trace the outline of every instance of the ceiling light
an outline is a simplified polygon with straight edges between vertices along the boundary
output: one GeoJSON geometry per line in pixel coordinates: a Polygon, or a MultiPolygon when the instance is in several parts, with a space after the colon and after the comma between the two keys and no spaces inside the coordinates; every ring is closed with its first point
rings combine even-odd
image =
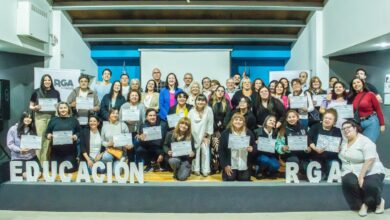
{"type": "Polygon", "coordinates": [[[374,46],[379,47],[383,47],[381,48],[388,47],[390,46],[390,43],[388,42],[381,42],[383,43],[374,44],[374,46]]]}

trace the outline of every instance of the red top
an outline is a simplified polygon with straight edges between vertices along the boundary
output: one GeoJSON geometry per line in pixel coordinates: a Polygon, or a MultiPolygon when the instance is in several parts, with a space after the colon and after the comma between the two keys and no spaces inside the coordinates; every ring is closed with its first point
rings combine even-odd
{"type": "Polygon", "coordinates": [[[374,93],[370,92],[359,92],[354,99],[352,104],[353,104],[354,111],[355,111],[362,96],[366,93],[366,94],[361,101],[359,107],[359,112],[358,110],[359,117],[367,117],[376,112],[379,120],[380,125],[384,125],[384,118],[380,104],[377,99],[374,93]]]}

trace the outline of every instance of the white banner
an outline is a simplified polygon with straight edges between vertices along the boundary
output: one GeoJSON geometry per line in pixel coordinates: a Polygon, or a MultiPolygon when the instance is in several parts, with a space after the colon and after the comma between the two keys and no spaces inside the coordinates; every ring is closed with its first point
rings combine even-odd
{"type": "Polygon", "coordinates": [[[54,86],[54,88],[60,92],[61,99],[62,101],[66,101],[66,100],[69,95],[73,90],[75,88],[79,86],[78,79],[81,73],[81,71],[77,69],[58,69],[38,68],[34,68],[34,89],[36,89],[40,87],[40,85],[41,79],[43,75],[48,74],[52,77],[54,86]]]}

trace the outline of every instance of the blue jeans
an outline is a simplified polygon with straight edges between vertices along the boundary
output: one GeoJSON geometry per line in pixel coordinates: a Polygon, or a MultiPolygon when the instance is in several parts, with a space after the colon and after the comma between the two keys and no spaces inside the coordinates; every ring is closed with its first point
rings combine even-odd
{"type": "Polygon", "coordinates": [[[370,139],[374,144],[379,137],[380,133],[380,127],[379,120],[377,116],[378,115],[374,115],[369,118],[369,119],[363,121],[362,120],[360,124],[363,130],[363,135],[364,135],[370,139]]]}
{"type": "Polygon", "coordinates": [[[299,119],[300,124],[306,129],[308,128],[308,124],[309,120],[307,119],[299,119]]]}
{"type": "Polygon", "coordinates": [[[277,160],[276,156],[272,156],[261,154],[261,155],[257,157],[257,163],[259,166],[260,170],[267,170],[272,173],[274,173],[278,171],[280,166],[279,163],[278,158],[277,160]]]}

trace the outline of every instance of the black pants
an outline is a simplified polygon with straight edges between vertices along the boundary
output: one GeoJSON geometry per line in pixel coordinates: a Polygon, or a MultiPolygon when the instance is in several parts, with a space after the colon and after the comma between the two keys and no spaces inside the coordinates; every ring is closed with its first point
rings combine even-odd
{"type": "Polygon", "coordinates": [[[375,209],[376,206],[380,204],[382,195],[383,186],[384,174],[375,174],[367,176],[364,179],[363,187],[361,188],[359,187],[358,180],[357,176],[352,173],[349,173],[342,177],[342,188],[344,196],[347,202],[352,210],[359,210],[361,206],[364,202],[370,209],[375,209]]]}
{"type": "Polygon", "coordinates": [[[223,169],[222,176],[223,181],[249,181],[250,179],[250,172],[247,170],[240,171],[236,169],[233,169],[232,172],[231,176],[228,176],[224,170],[223,169]]]}
{"type": "Polygon", "coordinates": [[[74,172],[78,170],[78,162],[76,156],[78,155],[60,155],[52,154],[51,162],[52,161],[56,161],[57,163],[57,169],[59,169],[61,163],[65,161],[69,161],[72,165],[72,168],[68,169],[68,168],[65,169],[65,173],[70,173],[74,172]]]}
{"type": "Polygon", "coordinates": [[[341,166],[341,162],[339,158],[338,157],[338,153],[330,152],[328,152],[326,151],[321,154],[316,153],[318,152],[312,151],[310,154],[310,160],[319,162],[321,165],[321,170],[323,174],[324,177],[328,176],[333,161],[335,161],[339,163],[341,166]]]}
{"type": "Polygon", "coordinates": [[[299,174],[306,175],[306,171],[309,161],[309,154],[304,152],[305,151],[292,151],[294,152],[287,153],[282,155],[282,160],[286,162],[290,162],[297,163],[299,166],[299,174]]]}
{"type": "Polygon", "coordinates": [[[162,151],[159,146],[153,147],[148,147],[138,146],[137,150],[136,148],[136,153],[137,157],[139,157],[143,159],[144,163],[144,165],[150,165],[152,161],[156,161],[158,158],[158,157],[162,151]]]}

